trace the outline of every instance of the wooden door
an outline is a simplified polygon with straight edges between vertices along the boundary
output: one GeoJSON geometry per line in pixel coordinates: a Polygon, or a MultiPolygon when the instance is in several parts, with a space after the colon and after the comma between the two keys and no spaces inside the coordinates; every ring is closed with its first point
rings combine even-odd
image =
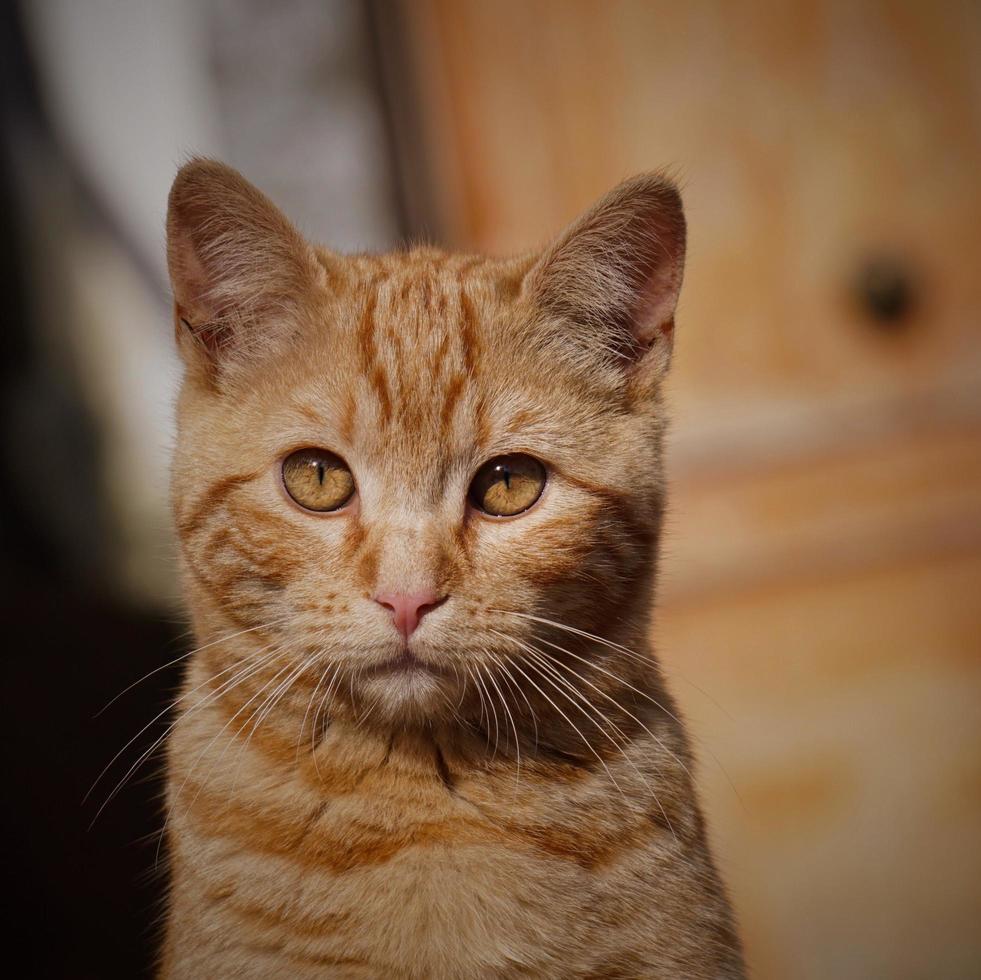
{"type": "Polygon", "coordinates": [[[414,164],[409,203],[429,231],[456,247],[502,252],[528,248],[554,233],[618,180],[636,171],[666,167],[683,185],[690,226],[690,252],[672,381],[671,504],[655,643],[702,748],[701,775],[709,818],[758,978],[969,977],[981,970],[981,334],[981,9],[976,3],[877,2],[691,3],[555,0],[405,0],[402,6],[415,124],[401,146],[414,164]]]}

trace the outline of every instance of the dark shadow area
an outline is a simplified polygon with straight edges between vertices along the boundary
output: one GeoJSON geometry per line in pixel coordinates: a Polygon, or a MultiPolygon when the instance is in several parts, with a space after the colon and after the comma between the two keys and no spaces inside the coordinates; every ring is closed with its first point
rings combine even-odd
{"type": "Polygon", "coordinates": [[[5,568],[4,620],[17,625],[6,648],[2,746],[8,805],[3,810],[3,832],[9,848],[8,880],[14,896],[6,917],[11,939],[27,956],[17,975],[83,978],[134,977],[151,975],[165,886],[163,850],[157,865],[156,852],[162,816],[159,752],[147,760],[122,791],[92,820],[121,778],[164,727],[165,718],[131,746],[83,804],[83,798],[102,768],[165,704],[178,679],[174,669],[163,670],[121,698],[99,718],[93,717],[111,692],[143,674],[149,665],[165,662],[177,648],[174,626],[133,614],[75,588],[5,568]]]}
{"type": "Polygon", "coordinates": [[[95,814],[127,769],[163,730],[166,716],[133,743],[83,804],[87,790],[115,753],[166,705],[180,677],[176,665],[153,675],[96,718],[99,709],[125,686],[182,652],[181,628],[159,617],[127,608],[102,581],[98,539],[103,530],[93,465],[99,446],[71,383],[49,365],[38,343],[26,282],[26,236],[13,187],[11,142],[14,124],[28,124],[43,137],[44,128],[15,5],[0,7],[0,58],[3,86],[3,152],[0,158],[0,289],[4,298],[4,338],[0,354],[0,611],[5,628],[0,746],[5,786],[2,833],[7,849],[9,942],[22,952],[17,976],[84,978],[135,977],[151,975],[166,880],[153,869],[162,816],[159,753],[150,758],[89,829],[95,814]],[[64,502],[64,512],[52,512],[58,500],[64,502]]]}

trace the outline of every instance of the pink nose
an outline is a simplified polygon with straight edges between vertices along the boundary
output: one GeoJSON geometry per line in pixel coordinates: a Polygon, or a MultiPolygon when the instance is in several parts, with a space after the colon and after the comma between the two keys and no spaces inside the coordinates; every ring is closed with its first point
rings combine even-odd
{"type": "Polygon", "coordinates": [[[444,602],[447,596],[440,597],[430,590],[423,590],[418,592],[406,593],[383,592],[375,595],[373,600],[391,611],[395,627],[399,630],[405,640],[415,631],[423,615],[444,602]]]}

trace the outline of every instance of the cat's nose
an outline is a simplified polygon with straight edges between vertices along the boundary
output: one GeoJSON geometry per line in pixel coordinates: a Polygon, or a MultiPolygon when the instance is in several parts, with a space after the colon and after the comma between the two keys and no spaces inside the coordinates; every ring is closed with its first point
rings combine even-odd
{"type": "Polygon", "coordinates": [[[416,629],[423,615],[443,603],[448,596],[438,596],[432,589],[405,593],[381,592],[373,596],[374,601],[390,610],[395,626],[406,641],[416,629]]]}

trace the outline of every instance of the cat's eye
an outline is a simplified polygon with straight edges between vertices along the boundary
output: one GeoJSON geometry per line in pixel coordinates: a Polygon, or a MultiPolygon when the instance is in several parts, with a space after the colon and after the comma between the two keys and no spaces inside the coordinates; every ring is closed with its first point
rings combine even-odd
{"type": "Polygon", "coordinates": [[[529,455],[516,453],[496,457],[486,462],[477,472],[471,484],[468,496],[472,506],[491,516],[501,517],[517,515],[530,508],[541,496],[546,482],[546,471],[542,463],[529,455]]]}
{"type": "Polygon", "coordinates": [[[326,450],[314,448],[306,448],[295,451],[285,458],[282,465],[282,478],[284,487],[292,499],[303,508],[317,512],[327,512],[337,510],[349,502],[355,491],[354,478],[346,463],[337,455],[326,450]]]}

